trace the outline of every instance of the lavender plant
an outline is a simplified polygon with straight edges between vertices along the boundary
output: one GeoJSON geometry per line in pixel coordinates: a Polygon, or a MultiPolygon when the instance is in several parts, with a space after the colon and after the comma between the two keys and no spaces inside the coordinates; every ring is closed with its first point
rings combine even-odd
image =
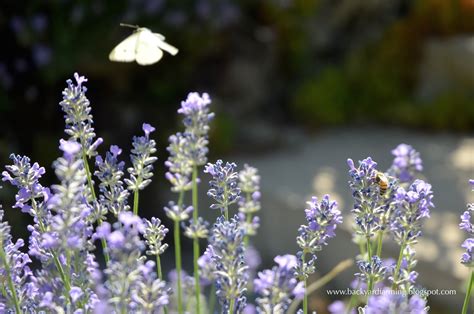
{"type": "Polygon", "coordinates": [[[258,310],[261,313],[285,313],[293,297],[294,298],[303,298],[305,293],[304,283],[297,280],[294,275],[294,271],[297,265],[297,258],[293,255],[286,255],[282,256],[278,256],[273,260],[279,265],[272,268],[258,273],[258,277],[254,281],[254,286],[255,292],[260,296],[257,298],[258,310]]]}
{"type": "MultiPolygon", "coordinates": [[[[122,150],[113,144],[102,156],[96,151],[103,140],[95,134],[90,104],[86,96],[85,78],[75,73],[75,82],[68,80],[60,105],[65,114],[67,140],[60,140],[61,156],[52,165],[59,183],[45,188],[40,181],[47,170],[25,156],[11,155],[12,162],[2,174],[2,180],[9,183],[17,189],[13,208],[31,216],[28,252],[23,252],[24,240],[14,240],[0,209],[0,312],[11,313],[215,313],[216,308],[221,313],[294,313],[302,298],[303,305],[297,313],[308,313],[308,295],[334,275],[308,285],[308,277],[316,271],[316,256],[335,234],[336,227],[342,223],[342,214],[327,194],[320,199],[313,197],[305,211],[305,223],[300,226],[296,240],[299,250],[295,255],[282,255],[274,258],[276,265],[269,269],[258,271],[260,260],[257,250],[249,244],[249,236],[255,236],[260,222],[257,213],[261,210],[260,177],[256,168],[246,165],[238,173],[236,164],[219,160],[214,163],[207,163],[209,123],[215,115],[209,111],[210,99],[208,94],[190,93],[177,112],[183,117],[184,130],[169,137],[166,177],[178,199],[164,207],[164,212],[173,222],[175,271],[170,272],[166,283],[162,265],[162,255],[168,247],[166,240],[169,229],[157,218],[143,219],[139,217],[139,192],[150,184],[156,160],[156,144],[151,135],[155,128],[146,123],[141,126],[145,135],[133,137],[129,168],[120,158],[122,150]],[[218,209],[216,221],[211,227],[198,213],[199,168],[205,165],[203,172],[211,176],[207,194],[213,201],[210,209],[218,209]],[[193,273],[190,277],[183,268],[181,250],[181,232],[193,240],[193,273]],[[101,268],[97,260],[100,253],[95,247],[96,240],[101,240],[105,263],[101,268]],[[208,241],[205,252],[200,252],[200,241],[208,241]],[[187,191],[191,192],[191,206],[185,205],[187,191]],[[230,211],[234,203],[239,212],[233,216],[230,211]],[[89,168],[89,159],[95,157],[94,169],[89,168]],[[133,193],[133,207],[128,205],[133,193]],[[37,267],[30,269],[33,261],[37,262],[37,267]],[[98,181],[97,191],[92,176],[98,181]],[[248,303],[254,296],[256,304],[248,303]],[[207,292],[209,296],[208,303],[204,297],[207,292]]],[[[370,157],[360,161],[357,168],[352,160],[348,160],[350,180],[349,184],[354,201],[352,212],[355,217],[354,233],[361,250],[357,263],[359,270],[353,287],[361,291],[380,288],[386,291],[401,289],[405,294],[369,295],[367,299],[335,303],[332,307],[340,312],[381,313],[427,313],[428,307],[424,296],[412,295],[418,275],[415,269],[417,262],[413,246],[421,235],[422,225],[433,207],[431,185],[418,178],[422,169],[421,156],[409,145],[401,144],[391,152],[395,156],[392,166],[384,173],[377,169],[377,164],[370,157]],[[383,237],[391,238],[400,248],[398,260],[381,259],[383,237]]],[[[462,245],[467,251],[462,257],[462,263],[471,268],[473,264],[473,225],[470,221],[474,207],[471,203],[461,219],[460,227],[471,236],[462,245]]],[[[466,314],[474,278],[472,269],[463,310],[466,314]]]]}
{"type": "MultiPolygon", "coordinates": [[[[467,313],[471,294],[474,283],[474,225],[471,221],[474,211],[474,203],[467,204],[467,209],[461,216],[461,222],[459,225],[461,230],[463,230],[468,233],[469,237],[462,243],[462,247],[467,251],[461,256],[461,263],[470,269],[470,276],[467,287],[465,299],[463,304],[462,313],[465,314],[467,313]]],[[[474,180],[469,180],[469,183],[474,191],[474,180]]]]}
{"type": "MultiPolygon", "coordinates": [[[[342,217],[341,213],[337,208],[337,202],[329,200],[329,195],[325,195],[320,202],[315,196],[307,203],[310,207],[305,210],[307,225],[301,225],[298,230],[297,243],[301,250],[297,254],[297,259],[296,272],[298,279],[304,283],[304,288],[306,289],[308,276],[315,271],[314,262],[316,259],[316,253],[322,250],[323,246],[327,245],[327,241],[331,238],[335,237],[335,232],[337,225],[342,223],[342,217]],[[310,253],[310,259],[305,258],[310,253]]],[[[305,292],[303,300],[303,312],[306,314],[308,310],[307,294],[305,292]]]]}

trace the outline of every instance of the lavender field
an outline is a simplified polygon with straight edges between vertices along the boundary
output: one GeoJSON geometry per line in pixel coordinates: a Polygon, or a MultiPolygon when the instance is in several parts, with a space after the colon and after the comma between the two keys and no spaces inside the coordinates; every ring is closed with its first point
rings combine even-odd
{"type": "Polygon", "coordinates": [[[474,66],[474,4],[468,0],[370,1],[223,1],[201,0],[189,3],[160,0],[118,1],[114,4],[101,1],[75,3],[67,1],[0,4],[0,31],[8,43],[0,63],[0,313],[159,313],[170,314],[259,313],[402,314],[473,313],[474,309],[474,66]]]}

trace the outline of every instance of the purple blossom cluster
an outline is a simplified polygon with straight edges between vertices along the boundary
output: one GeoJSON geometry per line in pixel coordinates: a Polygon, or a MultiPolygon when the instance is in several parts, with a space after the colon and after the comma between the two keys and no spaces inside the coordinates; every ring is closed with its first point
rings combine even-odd
{"type": "Polygon", "coordinates": [[[412,146],[405,144],[401,144],[391,151],[394,156],[394,159],[392,164],[387,173],[394,177],[398,178],[401,183],[408,183],[412,182],[423,169],[423,165],[422,160],[419,153],[412,146]]]}
{"type": "Polygon", "coordinates": [[[391,218],[390,230],[399,245],[406,244],[412,245],[416,243],[418,238],[422,232],[421,228],[424,219],[429,218],[430,210],[435,206],[432,202],[432,196],[431,185],[421,180],[416,179],[409,187],[407,191],[402,187],[398,188],[395,193],[395,205],[396,207],[391,218]]]}
{"type": "MultiPolygon", "coordinates": [[[[2,174],[2,179],[17,189],[13,211],[18,209],[32,217],[27,249],[22,239],[13,240],[8,223],[4,219],[4,211],[0,209],[0,313],[7,313],[199,313],[281,313],[294,312],[307,314],[311,310],[308,295],[335,275],[331,272],[312,284],[310,275],[318,269],[317,255],[336,234],[337,227],[343,219],[337,203],[327,195],[320,198],[313,197],[304,211],[305,222],[297,229],[296,243],[299,248],[295,255],[279,255],[274,258],[275,265],[269,269],[259,269],[261,257],[250,241],[257,233],[260,222],[257,213],[262,210],[260,180],[257,169],[248,165],[239,170],[236,163],[219,161],[207,163],[209,125],[214,116],[209,107],[211,101],[208,94],[190,93],[177,112],[183,116],[184,130],[169,137],[166,178],[177,198],[162,209],[174,224],[167,226],[158,218],[143,219],[138,215],[139,192],[151,184],[156,158],[156,143],[152,136],[155,128],[149,124],[142,124],[143,135],[133,138],[129,166],[121,158],[122,150],[113,144],[102,156],[97,151],[102,138],[96,138],[90,104],[85,95],[87,78],[74,74],[75,82],[68,80],[60,105],[65,114],[67,140],[60,140],[61,156],[52,163],[57,184],[45,188],[40,181],[47,170],[25,156],[11,155],[11,163],[2,174]],[[199,185],[202,172],[210,175],[208,195],[214,202],[209,209],[219,209],[213,224],[198,215],[199,185]],[[193,239],[193,275],[183,268],[181,241],[182,235],[193,239]],[[161,259],[168,248],[168,235],[173,235],[174,266],[163,268],[161,259]],[[173,269],[166,277],[162,269],[173,269]],[[89,162],[94,156],[95,162],[90,169],[89,162]],[[204,241],[206,249],[200,250],[204,241]],[[94,185],[93,174],[98,184],[94,185]]],[[[349,185],[354,202],[352,210],[355,220],[354,230],[360,250],[356,263],[359,269],[352,288],[370,292],[368,297],[339,300],[331,305],[330,311],[336,313],[428,313],[426,296],[414,294],[418,274],[415,269],[417,262],[414,245],[422,235],[423,224],[433,207],[431,185],[416,178],[423,169],[420,154],[409,145],[402,144],[393,150],[394,162],[386,172],[378,171],[376,162],[369,157],[359,162],[357,166],[349,159],[349,185]],[[389,240],[398,245],[400,250],[398,259],[382,259],[382,243],[389,240]],[[380,295],[369,295],[374,286],[388,292],[380,295]]],[[[462,245],[466,250],[461,263],[473,267],[474,229],[471,219],[474,209],[471,203],[461,217],[460,227],[470,235],[462,245]]],[[[471,268],[471,279],[462,314],[467,313],[474,274],[471,268]]]]}
{"type": "MultiPolygon", "coordinates": [[[[463,242],[461,246],[465,249],[465,253],[461,256],[461,263],[469,267],[474,267],[474,225],[471,221],[474,211],[474,203],[467,204],[467,209],[461,216],[461,222],[459,225],[461,230],[463,230],[468,233],[469,237],[463,242]]],[[[474,180],[469,180],[469,183],[474,190],[474,180]]]]}
{"type": "Polygon", "coordinates": [[[302,299],[305,292],[303,282],[298,282],[294,275],[294,270],[297,265],[297,258],[293,255],[276,256],[274,260],[278,266],[275,266],[271,269],[264,270],[258,273],[258,277],[254,281],[254,289],[258,296],[257,301],[259,313],[269,313],[274,312],[279,313],[283,313],[287,310],[289,305],[293,298],[302,299]]]}

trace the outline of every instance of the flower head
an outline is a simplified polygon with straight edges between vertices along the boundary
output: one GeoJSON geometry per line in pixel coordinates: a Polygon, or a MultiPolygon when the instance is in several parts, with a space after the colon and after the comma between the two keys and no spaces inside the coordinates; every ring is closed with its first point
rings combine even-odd
{"type": "MultiPolygon", "coordinates": [[[[474,203],[467,204],[467,209],[461,216],[461,222],[459,225],[461,230],[467,231],[469,237],[465,240],[461,246],[466,250],[463,254],[461,258],[461,263],[469,267],[474,267],[474,225],[471,221],[474,211],[474,203]]],[[[469,180],[470,185],[474,188],[474,180],[469,180]]]]}
{"type": "Polygon", "coordinates": [[[372,237],[376,231],[386,228],[387,221],[386,216],[390,212],[392,205],[392,195],[395,188],[395,182],[394,178],[381,173],[377,169],[377,163],[369,157],[359,162],[359,167],[356,168],[352,160],[348,159],[350,181],[349,183],[354,201],[354,205],[352,211],[355,216],[355,228],[356,234],[366,237],[372,237]]]}
{"type": "Polygon", "coordinates": [[[186,100],[181,102],[181,108],[177,111],[184,116],[183,123],[186,128],[186,132],[191,133],[199,137],[207,135],[209,128],[209,122],[214,118],[214,114],[209,112],[209,108],[208,105],[212,102],[208,94],[204,93],[200,95],[194,92],[195,93],[189,93],[186,100]]]}
{"type": "Polygon", "coordinates": [[[207,194],[217,202],[211,205],[211,209],[220,209],[222,213],[228,206],[238,201],[241,192],[238,186],[238,174],[235,170],[237,166],[236,164],[227,162],[224,166],[223,160],[217,160],[216,164],[208,163],[206,166],[204,172],[209,174],[213,177],[210,183],[210,188],[207,194]]]}
{"type": "Polygon", "coordinates": [[[400,182],[405,183],[411,183],[416,176],[423,170],[423,165],[422,160],[419,153],[412,146],[405,144],[401,144],[391,151],[395,157],[392,164],[390,168],[387,172],[392,176],[397,178],[400,182]]]}
{"type": "Polygon", "coordinates": [[[75,84],[71,79],[67,80],[67,88],[64,89],[63,93],[63,100],[59,103],[65,115],[66,128],[65,132],[73,139],[77,141],[81,144],[85,154],[90,157],[96,155],[96,149],[103,141],[101,138],[95,139],[96,135],[94,132],[93,123],[93,117],[90,112],[91,112],[90,103],[86,96],[87,88],[82,84],[88,81],[86,78],[76,73],[74,74],[75,84]]]}
{"type": "Polygon", "coordinates": [[[145,226],[145,230],[143,234],[146,243],[148,247],[147,254],[150,255],[162,255],[169,245],[163,242],[165,237],[169,230],[163,225],[161,223],[160,219],[153,217],[152,216],[151,220],[144,219],[145,226]]]}
{"type": "Polygon", "coordinates": [[[149,134],[155,130],[148,124],[143,124],[143,130],[146,136],[134,136],[133,138],[131,154],[132,167],[127,169],[130,175],[130,179],[124,179],[125,183],[128,185],[128,189],[133,191],[142,190],[151,183],[151,178],[153,175],[153,164],[158,158],[152,155],[156,152],[156,142],[152,139],[149,138],[149,134]]]}
{"type": "Polygon", "coordinates": [[[247,278],[246,266],[244,262],[243,230],[239,227],[237,216],[228,221],[221,216],[217,220],[212,231],[210,239],[210,250],[215,268],[215,278],[217,290],[217,295],[224,311],[239,312],[245,307],[246,299],[243,294],[246,290],[247,278]],[[235,308],[230,309],[231,300],[235,300],[235,308]]]}
{"type": "Polygon", "coordinates": [[[254,286],[255,292],[260,296],[257,298],[258,308],[259,312],[264,313],[270,312],[283,313],[287,310],[292,298],[303,298],[305,290],[303,282],[299,282],[295,277],[295,268],[297,265],[297,258],[293,255],[286,255],[282,256],[278,256],[273,260],[279,265],[272,268],[258,273],[258,277],[254,281],[254,286]]]}
{"type": "Polygon", "coordinates": [[[337,225],[342,223],[342,217],[341,213],[337,208],[337,202],[329,200],[329,195],[325,195],[320,202],[317,197],[313,197],[311,201],[307,203],[309,207],[305,210],[307,225],[302,225],[298,231],[297,243],[304,252],[309,253],[314,253],[321,250],[323,245],[327,245],[327,241],[331,238],[335,237],[335,232],[337,225]]]}
{"type": "Polygon", "coordinates": [[[246,214],[253,214],[259,211],[261,207],[260,203],[260,199],[261,195],[259,189],[260,191],[260,177],[257,169],[246,164],[245,164],[243,170],[239,172],[239,187],[242,193],[238,203],[239,205],[239,212],[246,214]]]}
{"type": "Polygon", "coordinates": [[[421,180],[416,179],[406,191],[402,186],[398,188],[395,194],[395,205],[396,207],[391,218],[390,229],[395,239],[400,245],[404,242],[407,244],[413,244],[417,242],[417,238],[421,235],[422,231],[421,230],[424,219],[429,217],[430,209],[434,207],[432,200],[432,196],[431,185],[421,180]]]}

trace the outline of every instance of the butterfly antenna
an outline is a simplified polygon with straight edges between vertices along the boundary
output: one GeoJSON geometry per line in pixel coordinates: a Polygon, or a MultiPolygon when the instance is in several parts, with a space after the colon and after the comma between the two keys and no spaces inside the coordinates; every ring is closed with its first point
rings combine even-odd
{"type": "Polygon", "coordinates": [[[135,28],[133,29],[137,29],[140,27],[137,25],[133,25],[125,23],[120,23],[120,26],[124,27],[135,28]]]}

